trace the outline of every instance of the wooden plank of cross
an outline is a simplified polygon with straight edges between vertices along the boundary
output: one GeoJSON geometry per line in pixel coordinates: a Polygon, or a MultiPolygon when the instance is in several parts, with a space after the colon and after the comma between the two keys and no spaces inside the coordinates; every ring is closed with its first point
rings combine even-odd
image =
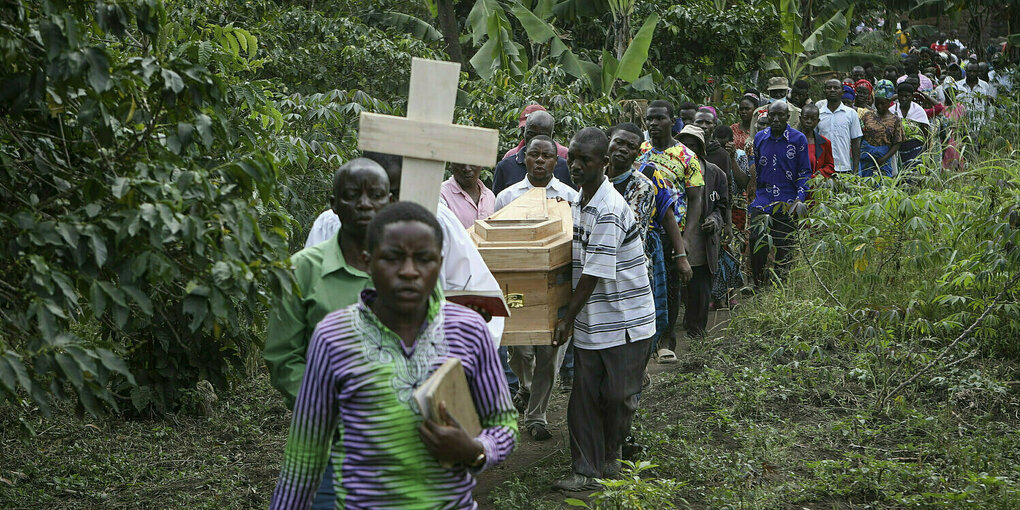
{"type": "Polygon", "coordinates": [[[490,167],[495,165],[498,147],[498,130],[452,124],[461,64],[414,58],[412,62],[407,111],[407,118],[362,112],[360,118],[358,149],[403,156],[400,201],[413,201],[436,213],[446,162],[450,162],[490,167]]]}

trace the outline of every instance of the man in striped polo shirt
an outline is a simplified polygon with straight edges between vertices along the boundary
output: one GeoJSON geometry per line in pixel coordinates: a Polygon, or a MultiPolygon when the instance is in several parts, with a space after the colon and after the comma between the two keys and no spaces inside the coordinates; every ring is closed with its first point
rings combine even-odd
{"type": "Polygon", "coordinates": [[[554,484],[559,490],[576,491],[595,488],[595,478],[611,478],[619,473],[622,444],[630,428],[655,326],[655,310],[639,228],[632,210],[604,174],[608,161],[608,138],[602,130],[590,127],[578,131],[568,147],[568,163],[573,181],[582,187],[581,198],[573,205],[573,294],[565,315],[555,327],[553,345],[566,343],[573,329],[574,353],[574,384],[568,406],[568,425],[571,443],[572,474],[554,484]]]}

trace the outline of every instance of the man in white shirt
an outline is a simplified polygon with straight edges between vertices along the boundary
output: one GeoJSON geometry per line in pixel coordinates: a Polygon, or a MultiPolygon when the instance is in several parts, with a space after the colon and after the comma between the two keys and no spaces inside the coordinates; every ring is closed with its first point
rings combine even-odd
{"type": "MultiPolygon", "coordinates": [[[[514,346],[509,354],[509,365],[520,381],[519,389],[513,401],[525,418],[525,428],[534,440],[543,441],[551,438],[546,417],[550,396],[555,382],[557,369],[565,350],[565,346],[555,347],[548,345],[534,346],[514,346]]],[[[499,210],[535,187],[545,187],[547,198],[558,198],[570,202],[576,202],[579,193],[554,177],[554,168],[558,160],[557,147],[552,139],[544,135],[538,135],[530,140],[524,150],[524,157],[527,173],[525,178],[501,191],[496,199],[495,210],[499,210]]]]}
{"type": "MultiPolygon", "coordinates": [[[[459,220],[449,208],[440,203],[438,207],[436,216],[443,230],[442,263],[439,280],[444,290],[501,290],[500,286],[493,276],[459,220]]],[[[332,238],[339,229],[341,224],[339,217],[330,209],[320,214],[315,220],[305,244],[308,247],[332,238]]],[[[366,152],[364,156],[377,162],[382,165],[389,177],[391,195],[394,200],[399,195],[402,158],[386,154],[366,152]]],[[[499,345],[504,327],[504,317],[493,317],[487,324],[495,344],[499,345]]]]}
{"type": "Polygon", "coordinates": [[[538,187],[546,187],[546,198],[560,198],[571,203],[577,200],[578,192],[555,177],[553,170],[557,162],[557,154],[554,140],[546,136],[540,135],[530,140],[525,150],[525,163],[527,171],[526,178],[508,187],[500,192],[496,198],[494,210],[498,211],[533,188],[538,187]]]}
{"type": "Polygon", "coordinates": [[[976,128],[981,128],[992,115],[992,107],[997,97],[997,89],[985,80],[980,79],[981,71],[979,62],[972,62],[967,65],[965,80],[956,82],[957,91],[956,101],[964,105],[967,111],[967,115],[976,128]]]}
{"type": "Polygon", "coordinates": [[[853,108],[848,107],[842,103],[841,99],[843,91],[841,82],[836,79],[829,79],[824,86],[825,100],[818,101],[816,105],[819,110],[819,123],[817,127],[821,134],[831,141],[832,147],[835,171],[841,173],[856,172],[860,159],[860,145],[863,134],[858,114],[853,108]]]}

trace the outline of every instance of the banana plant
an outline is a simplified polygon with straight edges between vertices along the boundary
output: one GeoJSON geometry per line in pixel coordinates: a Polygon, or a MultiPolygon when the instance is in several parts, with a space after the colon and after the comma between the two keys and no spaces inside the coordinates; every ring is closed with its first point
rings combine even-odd
{"type": "Polygon", "coordinates": [[[596,95],[614,96],[617,80],[629,83],[636,90],[648,91],[655,89],[651,74],[642,76],[641,71],[648,58],[648,53],[659,18],[655,13],[648,17],[629,44],[625,46],[619,58],[607,50],[602,51],[600,64],[577,57],[561,40],[556,30],[550,23],[522,5],[517,2],[510,11],[519,21],[533,44],[550,44],[549,58],[556,58],[569,74],[585,81],[596,95]]]}
{"type": "Polygon", "coordinates": [[[816,26],[810,35],[802,40],[801,26],[802,18],[798,10],[798,0],[779,0],[779,9],[782,39],[780,59],[765,67],[769,69],[779,69],[785,77],[792,82],[808,74],[811,69],[826,71],[848,71],[853,66],[875,57],[871,54],[845,49],[847,37],[851,30],[851,21],[854,7],[852,5],[845,11],[837,12],[824,22],[816,26]]]}

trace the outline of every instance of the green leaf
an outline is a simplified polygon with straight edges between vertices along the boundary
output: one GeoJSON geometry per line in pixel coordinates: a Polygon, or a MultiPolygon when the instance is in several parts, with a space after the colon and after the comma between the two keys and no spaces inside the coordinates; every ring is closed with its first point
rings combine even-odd
{"type": "Polygon", "coordinates": [[[212,120],[208,115],[200,114],[196,116],[194,125],[199,134],[201,142],[206,148],[210,148],[213,143],[212,120]]]}
{"type": "Polygon", "coordinates": [[[106,54],[101,50],[95,47],[84,49],[84,55],[89,67],[88,80],[91,87],[98,92],[106,92],[110,87],[110,81],[109,77],[110,67],[106,54]]]}
{"type": "Polygon", "coordinates": [[[418,39],[429,42],[441,41],[443,38],[442,33],[428,22],[414,16],[394,11],[385,11],[371,14],[365,19],[375,24],[381,28],[393,30],[409,34],[418,39]]]}
{"type": "Polygon", "coordinates": [[[173,71],[165,68],[160,70],[164,83],[164,87],[169,90],[172,90],[175,94],[179,94],[184,88],[184,82],[180,75],[173,71]]]}
{"type": "Polygon", "coordinates": [[[191,332],[197,331],[201,326],[208,313],[208,299],[194,295],[189,295],[184,300],[182,308],[184,313],[192,316],[192,320],[188,326],[191,332]]]}
{"type": "Polygon", "coordinates": [[[655,92],[655,83],[652,74],[648,74],[634,81],[631,85],[633,89],[638,91],[645,92],[655,92]]]}
{"type": "Polygon", "coordinates": [[[106,281],[99,281],[98,283],[106,295],[110,297],[114,302],[121,307],[126,308],[128,306],[125,299],[125,295],[123,291],[115,287],[110,283],[106,281]]]}
{"type": "MultiPolygon", "coordinates": [[[[515,3],[511,9],[511,11],[520,22],[532,43],[544,44],[552,39],[559,39],[551,25],[538,17],[530,10],[519,3],[515,3]]],[[[555,54],[549,53],[553,56],[558,56],[555,54]]]]}
{"type": "Polygon", "coordinates": [[[0,357],[0,385],[10,394],[16,394],[17,390],[16,381],[16,375],[5,357],[0,357]]]}
{"type": "Polygon", "coordinates": [[[658,15],[653,13],[646,20],[633,39],[621,58],[615,76],[627,82],[632,82],[638,79],[644,64],[648,58],[648,53],[652,40],[655,28],[659,19],[658,15]]]}
{"type": "Polygon", "coordinates": [[[253,35],[246,32],[245,36],[247,40],[248,56],[249,60],[254,58],[256,54],[258,45],[257,44],[257,38],[253,35]]]}
{"type": "Polygon", "coordinates": [[[124,360],[120,357],[108,349],[98,348],[95,352],[103,366],[112,371],[122,375],[133,385],[136,384],[135,379],[124,360]]]}
{"type": "Polygon", "coordinates": [[[135,285],[123,285],[121,288],[125,294],[132,298],[146,316],[151,317],[154,312],[154,308],[152,302],[149,297],[140,290],[135,285]]]}
{"type": "Polygon", "coordinates": [[[60,352],[55,354],[55,360],[67,379],[72,383],[76,389],[81,389],[84,383],[84,377],[78,365],[70,355],[64,352],[60,352]]]}
{"type": "Polygon", "coordinates": [[[122,198],[126,195],[130,188],[130,184],[128,179],[124,177],[116,177],[113,185],[111,189],[114,197],[118,200],[122,198]]]}
{"type": "Polygon", "coordinates": [[[95,318],[100,319],[103,315],[107,306],[106,295],[98,281],[93,281],[90,286],[90,304],[95,318]]]}
{"type": "Polygon", "coordinates": [[[106,244],[100,233],[94,231],[89,234],[96,266],[101,268],[106,262],[108,254],[106,244]]]}
{"type": "MultiPolygon", "coordinates": [[[[15,375],[19,383],[26,391],[30,391],[32,387],[32,382],[25,367],[21,356],[14,351],[8,350],[0,358],[0,362],[6,362],[15,375]]],[[[4,380],[9,380],[13,385],[13,379],[6,379],[4,380]]]]}

